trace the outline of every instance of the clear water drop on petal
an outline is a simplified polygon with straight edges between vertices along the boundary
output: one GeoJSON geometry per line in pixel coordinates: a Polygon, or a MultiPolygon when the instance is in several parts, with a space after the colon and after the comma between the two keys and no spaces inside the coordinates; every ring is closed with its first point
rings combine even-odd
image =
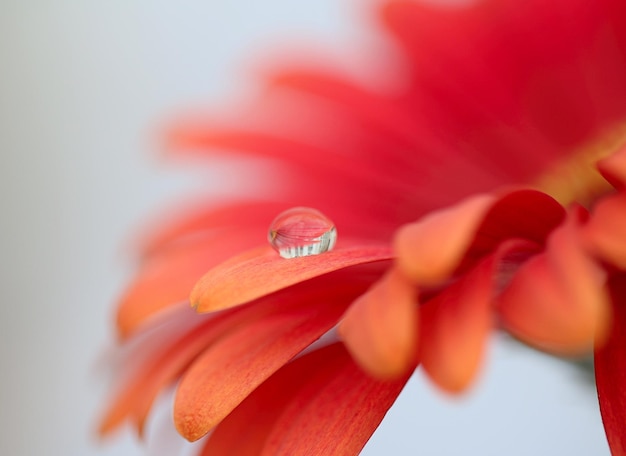
{"type": "Polygon", "coordinates": [[[337,235],[334,223],[327,217],[316,209],[305,207],[296,207],[285,211],[278,215],[271,224],[268,233],[268,239],[273,248],[284,258],[294,258],[320,254],[331,250],[336,243],[337,235]]]}

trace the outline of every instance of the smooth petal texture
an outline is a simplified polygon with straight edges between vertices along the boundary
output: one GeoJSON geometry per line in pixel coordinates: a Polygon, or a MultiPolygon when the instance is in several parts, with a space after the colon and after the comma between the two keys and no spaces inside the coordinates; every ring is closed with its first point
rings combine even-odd
{"type": "Polygon", "coordinates": [[[595,341],[599,342],[605,337],[610,319],[610,309],[605,287],[606,273],[584,250],[580,240],[580,225],[584,215],[579,207],[571,213],[566,222],[550,236],[545,253],[535,256],[522,265],[500,297],[499,302],[499,311],[503,325],[516,336],[530,344],[551,352],[563,354],[579,354],[591,350],[595,341]]]}
{"type": "Polygon", "coordinates": [[[493,326],[493,303],[498,287],[498,269],[502,267],[505,257],[536,250],[537,245],[523,241],[508,241],[497,252],[477,264],[474,268],[421,307],[420,347],[419,356],[422,367],[435,384],[447,392],[456,393],[464,391],[475,378],[481,365],[489,335],[493,326]]]}
{"type": "Polygon", "coordinates": [[[471,242],[475,231],[486,213],[495,200],[490,194],[471,198],[455,207],[436,212],[413,224],[406,225],[397,232],[394,241],[394,250],[397,256],[398,266],[402,272],[420,285],[436,285],[449,277],[458,265],[463,254],[471,242]]]}
{"type": "Polygon", "coordinates": [[[596,382],[601,413],[612,456],[626,456],[626,315],[626,275],[620,274],[611,278],[609,285],[613,306],[613,319],[610,335],[606,343],[595,351],[594,361],[596,382]]]}
{"type": "Polygon", "coordinates": [[[584,233],[585,239],[589,244],[593,252],[603,260],[613,265],[622,270],[626,270],[626,192],[623,191],[618,193],[604,198],[597,203],[593,210],[591,219],[584,229],[584,233]]]}
{"type": "Polygon", "coordinates": [[[264,247],[249,251],[218,266],[206,273],[193,289],[190,300],[193,307],[199,312],[207,312],[232,307],[252,300],[306,280],[335,271],[357,265],[391,259],[391,251],[386,245],[362,245],[364,246],[337,248],[332,251],[317,255],[290,259],[281,258],[271,247],[264,247]]]}
{"type": "Polygon", "coordinates": [[[392,269],[378,282],[351,305],[339,327],[339,333],[353,357],[369,374],[381,379],[398,378],[416,366],[419,322],[418,302],[414,285],[401,276],[397,269],[392,269]]]}
{"type": "Polygon", "coordinates": [[[564,210],[557,202],[547,195],[533,190],[520,190],[507,193],[498,198],[490,195],[472,197],[457,205],[434,213],[415,223],[404,226],[398,232],[394,240],[394,250],[397,256],[398,267],[408,277],[423,286],[436,286],[448,279],[461,265],[466,256],[472,262],[497,248],[498,244],[509,238],[522,238],[541,243],[547,235],[563,218],[564,210]]]}
{"type": "Polygon", "coordinates": [[[441,131],[456,142],[462,154],[526,181],[540,173],[554,158],[571,154],[576,145],[582,145],[603,130],[623,119],[626,112],[625,17],[621,0],[602,0],[595,2],[580,0],[557,0],[547,4],[539,0],[530,0],[522,3],[511,0],[490,0],[474,2],[467,7],[443,7],[438,4],[403,0],[387,2],[383,10],[383,20],[402,45],[414,70],[412,85],[412,101],[419,107],[421,119],[432,131],[441,131]]]}
{"type": "Polygon", "coordinates": [[[172,306],[188,300],[190,291],[206,271],[244,249],[258,245],[259,239],[256,232],[248,230],[244,227],[230,232],[224,235],[198,239],[162,250],[146,259],[140,268],[139,273],[126,291],[119,304],[116,319],[117,330],[122,338],[128,337],[150,318],[172,306]]]}
{"type": "Polygon", "coordinates": [[[233,201],[216,206],[215,200],[203,203],[198,202],[185,208],[176,207],[169,209],[167,219],[160,220],[156,229],[154,221],[150,221],[144,229],[140,231],[141,236],[136,243],[140,245],[141,252],[146,257],[172,247],[178,243],[191,239],[215,237],[228,239],[233,233],[247,231],[251,239],[257,238],[255,245],[266,239],[266,231],[272,219],[279,213],[288,208],[284,202],[249,200],[243,201],[233,201]]]}
{"type": "Polygon", "coordinates": [[[621,190],[626,186],[626,145],[623,145],[619,150],[602,160],[597,164],[599,170],[608,181],[617,188],[621,190]]]}

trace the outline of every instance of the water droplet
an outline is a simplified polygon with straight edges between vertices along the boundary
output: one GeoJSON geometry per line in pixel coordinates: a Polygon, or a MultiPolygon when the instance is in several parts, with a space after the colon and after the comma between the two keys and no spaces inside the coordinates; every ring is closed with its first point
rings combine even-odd
{"type": "Polygon", "coordinates": [[[329,251],[334,247],[337,236],[336,229],[333,222],[319,211],[308,207],[296,207],[285,211],[278,215],[271,224],[268,233],[268,239],[273,248],[284,258],[293,258],[320,254],[329,251]]]}

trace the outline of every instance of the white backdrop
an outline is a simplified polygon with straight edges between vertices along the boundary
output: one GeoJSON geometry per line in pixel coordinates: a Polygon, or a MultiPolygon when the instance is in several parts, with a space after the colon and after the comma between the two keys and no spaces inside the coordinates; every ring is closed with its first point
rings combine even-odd
{"type": "MultiPolygon", "coordinates": [[[[0,455],[141,455],[144,448],[127,432],[106,443],[98,443],[93,434],[94,420],[105,388],[95,367],[98,356],[112,339],[111,309],[132,271],[132,262],[123,252],[130,235],[155,209],[197,189],[220,185],[222,168],[203,173],[157,159],[157,127],[183,107],[207,106],[251,88],[246,61],[258,62],[258,51],[298,39],[348,54],[359,44],[361,25],[355,20],[354,5],[332,0],[294,1],[286,0],[173,1],[141,0],[98,2],[60,0],[55,2],[4,0],[0,4],[0,271],[0,455]]],[[[518,347],[498,343],[478,387],[468,396],[453,400],[441,396],[419,377],[413,380],[365,451],[365,455],[500,455],[608,455],[593,390],[571,369],[518,347]]]]}

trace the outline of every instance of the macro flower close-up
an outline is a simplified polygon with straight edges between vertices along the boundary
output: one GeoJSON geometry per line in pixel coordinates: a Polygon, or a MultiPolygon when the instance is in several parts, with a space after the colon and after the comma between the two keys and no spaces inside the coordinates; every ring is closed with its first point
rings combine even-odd
{"type": "Polygon", "coordinates": [[[626,48],[626,4],[621,0],[477,0],[458,2],[391,0],[372,3],[377,29],[394,52],[371,49],[366,60],[373,74],[367,83],[318,58],[285,60],[266,71],[262,90],[237,109],[180,114],[164,130],[165,155],[210,168],[217,160],[250,161],[253,171],[239,193],[164,209],[137,242],[138,269],[115,310],[119,350],[114,364],[115,384],[99,422],[99,433],[104,437],[130,422],[140,436],[163,393],[173,389],[172,426],[203,455],[358,455],[376,430],[411,376],[423,376],[445,395],[463,398],[481,381],[493,333],[500,333],[555,358],[570,360],[593,355],[599,409],[611,455],[626,456],[626,48]]]}

